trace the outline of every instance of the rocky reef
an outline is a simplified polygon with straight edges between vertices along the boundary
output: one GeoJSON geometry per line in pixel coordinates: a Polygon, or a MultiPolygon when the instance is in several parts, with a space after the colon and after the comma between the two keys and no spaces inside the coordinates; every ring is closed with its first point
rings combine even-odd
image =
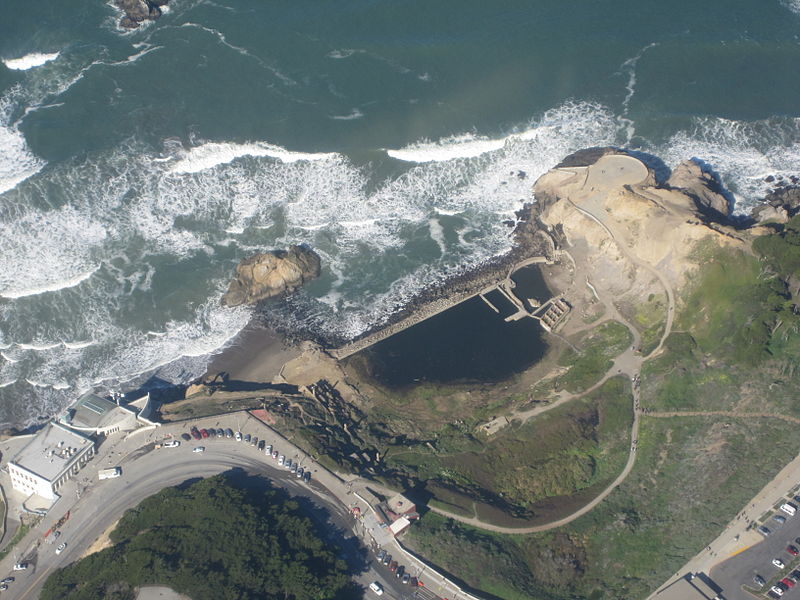
{"type": "Polygon", "coordinates": [[[169,0],[114,0],[115,6],[126,14],[120,20],[119,27],[126,29],[135,29],[143,22],[149,20],[156,20],[161,16],[162,12],[160,7],[167,4],[169,0]]]}
{"type": "Polygon", "coordinates": [[[295,245],[286,250],[275,250],[270,252],[257,254],[242,260],[236,269],[236,275],[222,299],[223,306],[236,306],[244,304],[255,304],[262,300],[285,293],[291,293],[309,281],[319,276],[321,265],[320,257],[308,247],[295,245]]]}

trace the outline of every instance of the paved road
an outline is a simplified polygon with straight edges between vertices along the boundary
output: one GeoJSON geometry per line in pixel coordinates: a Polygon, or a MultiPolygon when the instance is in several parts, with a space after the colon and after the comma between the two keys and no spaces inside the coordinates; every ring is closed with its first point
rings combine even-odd
{"type": "MultiPolygon", "coordinates": [[[[82,495],[79,508],[72,511],[72,516],[61,529],[62,534],[56,543],[33,544],[24,555],[31,566],[27,571],[12,573],[17,579],[2,597],[26,600],[37,598],[44,582],[54,569],[78,559],[94,541],[128,509],[162,489],[196,477],[206,477],[234,468],[240,468],[252,473],[264,475],[293,494],[307,497],[328,510],[335,530],[349,531],[354,522],[342,505],[321,486],[313,481],[308,485],[302,483],[251,446],[226,439],[208,439],[201,442],[183,442],[180,448],[155,450],[131,455],[122,461],[123,477],[92,484],[82,495]],[[59,542],[67,542],[67,549],[60,555],[55,555],[55,548],[59,542]],[[191,447],[202,444],[207,448],[205,453],[191,453],[191,447]]],[[[356,579],[365,586],[372,581],[380,581],[387,591],[385,597],[401,599],[410,596],[412,590],[396,581],[384,568],[375,568],[371,563],[369,571],[356,579]]],[[[7,560],[1,566],[8,568],[7,560]]]]}

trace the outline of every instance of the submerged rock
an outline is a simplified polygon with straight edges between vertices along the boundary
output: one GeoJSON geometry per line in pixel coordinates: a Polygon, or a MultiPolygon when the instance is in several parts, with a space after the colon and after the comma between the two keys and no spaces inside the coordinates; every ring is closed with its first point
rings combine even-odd
{"type": "Polygon", "coordinates": [[[222,300],[223,306],[237,306],[243,304],[254,304],[267,298],[294,291],[309,281],[320,275],[321,259],[312,249],[301,246],[292,246],[287,250],[277,250],[252,256],[242,260],[236,269],[236,276],[222,300]]]}
{"type": "Polygon", "coordinates": [[[673,189],[680,189],[693,199],[700,211],[713,216],[721,216],[727,218],[730,214],[730,206],[721,183],[715,175],[703,169],[699,163],[693,160],[687,160],[680,163],[673,171],[667,182],[668,186],[673,189]]]}

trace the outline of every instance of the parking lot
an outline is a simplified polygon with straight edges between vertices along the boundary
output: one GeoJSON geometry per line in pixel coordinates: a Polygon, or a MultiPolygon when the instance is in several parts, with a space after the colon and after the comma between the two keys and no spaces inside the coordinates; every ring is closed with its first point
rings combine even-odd
{"type": "MultiPolygon", "coordinates": [[[[800,579],[800,571],[792,578],[792,573],[796,570],[800,570],[800,555],[793,555],[792,551],[800,551],[800,512],[792,517],[777,508],[769,514],[762,524],[770,530],[770,534],[757,543],[716,566],[710,573],[711,579],[722,588],[723,596],[728,600],[751,600],[755,596],[761,598],[773,598],[800,599],[800,582],[796,587],[791,579],[800,579]],[[771,587],[787,577],[791,578],[782,587],[786,588],[780,596],[777,592],[770,593],[771,587]],[[766,582],[761,586],[754,580],[758,576],[766,582]],[[782,568],[772,563],[776,559],[785,566],[782,568]],[[775,516],[785,518],[785,522],[781,523],[775,520],[775,516]],[[790,551],[790,546],[796,550],[790,551]]],[[[796,501],[792,500],[793,504],[798,505],[796,501]]]]}

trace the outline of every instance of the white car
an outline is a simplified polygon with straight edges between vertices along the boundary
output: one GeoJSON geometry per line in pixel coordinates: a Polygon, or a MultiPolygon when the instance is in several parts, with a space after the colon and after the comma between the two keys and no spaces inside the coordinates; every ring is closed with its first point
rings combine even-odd
{"type": "Polygon", "coordinates": [[[370,584],[369,587],[377,596],[383,595],[383,588],[377,581],[370,584]]]}
{"type": "Polygon", "coordinates": [[[242,441],[242,436],[241,432],[237,431],[235,434],[235,440],[238,442],[242,441]]]}
{"type": "Polygon", "coordinates": [[[205,447],[203,446],[198,446],[194,448],[193,448],[192,452],[195,453],[201,453],[205,451],[205,447]]]}
{"type": "Polygon", "coordinates": [[[20,571],[25,570],[29,567],[27,563],[18,563],[14,565],[13,566],[13,570],[16,571],[20,571]]]}
{"type": "Polygon", "coordinates": [[[772,560],[772,564],[779,569],[784,569],[785,565],[780,559],[776,558],[772,560]]]}
{"type": "Polygon", "coordinates": [[[55,552],[57,556],[58,555],[61,554],[65,549],[67,547],[67,543],[65,542],[64,542],[57,547],[55,552]]]}
{"type": "Polygon", "coordinates": [[[778,596],[782,596],[785,592],[780,588],[776,586],[770,587],[770,591],[777,595],[778,596]]]}
{"type": "Polygon", "coordinates": [[[176,440],[172,440],[172,441],[165,442],[163,446],[165,448],[172,448],[179,447],[180,445],[180,441],[176,440]]]}

